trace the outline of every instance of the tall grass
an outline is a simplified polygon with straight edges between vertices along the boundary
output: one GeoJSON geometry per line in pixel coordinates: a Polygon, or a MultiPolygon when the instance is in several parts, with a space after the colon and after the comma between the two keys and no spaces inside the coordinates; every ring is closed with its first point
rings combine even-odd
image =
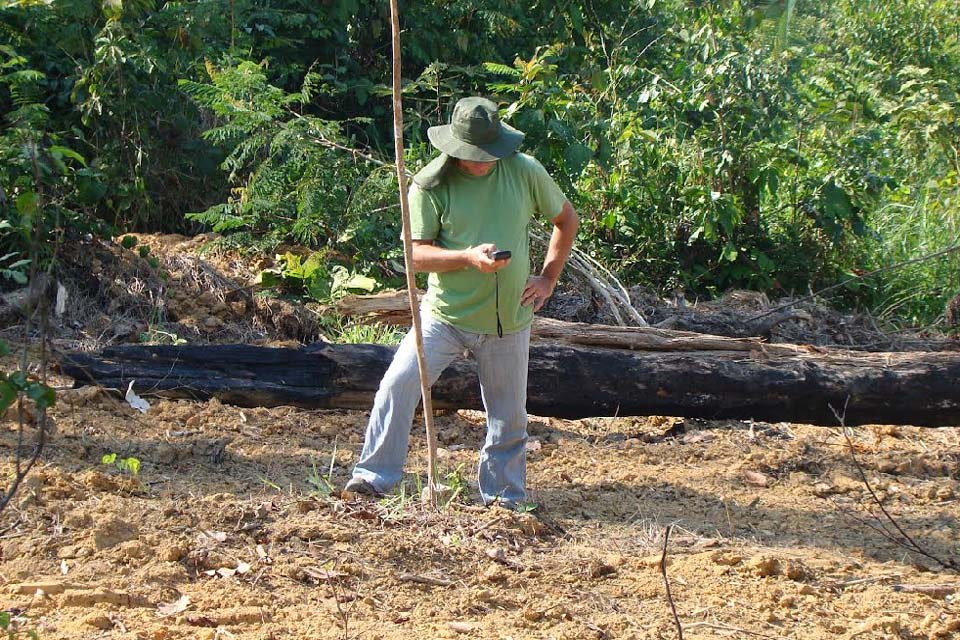
{"type": "MultiPolygon", "coordinates": [[[[929,184],[920,190],[912,202],[890,202],[876,211],[872,226],[877,235],[876,241],[869,243],[869,260],[875,268],[887,266],[934,253],[960,243],[960,184],[946,189],[937,184],[929,184]]],[[[945,304],[960,291],[960,250],[933,259],[909,265],[878,275],[873,284],[876,288],[873,307],[877,316],[886,320],[896,319],[915,325],[935,324],[942,316],[945,304]]]]}
{"type": "Polygon", "coordinates": [[[405,328],[379,323],[364,323],[344,317],[338,317],[327,330],[327,336],[332,342],[342,344],[373,344],[398,345],[406,333],[405,328]]]}

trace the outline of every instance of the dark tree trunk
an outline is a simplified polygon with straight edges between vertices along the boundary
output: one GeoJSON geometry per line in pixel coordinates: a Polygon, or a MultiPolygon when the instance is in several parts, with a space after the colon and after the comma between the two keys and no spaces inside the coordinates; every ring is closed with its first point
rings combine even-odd
{"type": "MultiPolygon", "coordinates": [[[[838,425],[830,406],[841,412],[849,396],[846,418],[847,425],[875,423],[932,426],[960,426],[960,355],[945,353],[903,353],[875,354],[803,352],[768,354],[757,351],[729,351],[645,352],[541,343],[531,346],[528,411],[536,415],[568,418],[621,415],[667,415],[708,418],[733,418],[838,425]]],[[[71,353],[60,366],[80,384],[94,383],[124,390],[132,379],[139,393],[202,399],[213,397],[240,406],[294,405],[303,407],[368,409],[394,350],[374,345],[321,345],[295,349],[277,349],[239,345],[211,346],[112,347],[99,356],[71,353]]],[[[433,389],[435,408],[482,408],[473,361],[457,360],[433,389]]]]}

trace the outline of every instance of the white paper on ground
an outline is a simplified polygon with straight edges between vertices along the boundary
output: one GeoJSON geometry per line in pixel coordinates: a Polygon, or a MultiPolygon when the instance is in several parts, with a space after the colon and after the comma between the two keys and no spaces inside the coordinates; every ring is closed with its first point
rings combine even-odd
{"type": "Polygon", "coordinates": [[[129,384],[128,389],[125,395],[125,399],[131,407],[138,410],[142,413],[146,413],[150,407],[149,403],[134,392],[133,387],[135,380],[131,380],[129,384]]]}

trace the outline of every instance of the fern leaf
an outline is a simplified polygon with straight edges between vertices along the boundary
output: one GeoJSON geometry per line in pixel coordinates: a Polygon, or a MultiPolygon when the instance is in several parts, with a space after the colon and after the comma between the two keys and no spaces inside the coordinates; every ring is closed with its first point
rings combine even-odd
{"type": "Polygon", "coordinates": [[[520,70],[501,63],[488,62],[484,62],[482,67],[486,70],[497,75],[506,76],[517,78],[521,78],[521,72],[520,70]]]}

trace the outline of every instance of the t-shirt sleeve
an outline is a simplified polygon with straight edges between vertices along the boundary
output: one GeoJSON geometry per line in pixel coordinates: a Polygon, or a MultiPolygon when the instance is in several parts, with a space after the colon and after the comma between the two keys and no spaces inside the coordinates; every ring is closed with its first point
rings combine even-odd
{"type": "Polygon", "coordinates": [[[563,206],[567,199],[560,188],[539,161],[531,157],[532,168],[530,178],[532,186],[532,190],[536,211],[541,217],[551,220],[560,214],[563,206]]]}
{"type": "Polygon", "coordinates": [[[435,198],[412,182],[409,192],[409,201],[411,225],[411,239],[416,240],[435,240],[438,236],[441,226],[440,220],[441,214],[437,208],[435,198]]]}

